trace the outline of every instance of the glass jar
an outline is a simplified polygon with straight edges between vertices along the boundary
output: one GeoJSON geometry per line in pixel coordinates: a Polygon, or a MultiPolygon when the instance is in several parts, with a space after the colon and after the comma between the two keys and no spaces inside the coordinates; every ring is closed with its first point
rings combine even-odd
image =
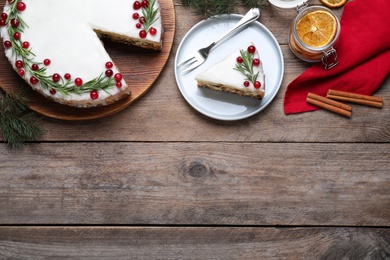
{"type": "Polygon", "coordinates": [[[291,10],[295,9],[298,14],[293,21],[290,28],[289,35],[289,45],[292,52],[299,58],[305,61],[310,62],[323,62],[325,69],[330,69],[338,64],[337,53],[336,49],[334,47],[338,40],[340,32],[340,25],[339,20],[331,10],[323,6],[314,5],[310,6],[307,4],[308,0],[268,0],[272,5],[278,9],[287,10],[291,10]],[[333,38],[329,43],[324,46],[320,47],[313,47],[306,44],[300,39],[296,30],[297,23],[299,22],[301,18],[308,14],[318,10],[322,10],[327,12],[335,18],[336,24],[336,32],[333,38]]]}
{"type": "Polygon", "coordinates": [[[330,69],[338,64],[337,52],[334,46],[337,42],[339,38],[340,32],[340,24],[338,19],[332,11],[325,7],[321,6],[308,6],[306,2],[302,5],[297,7],[298,14],[291,24],[289,35],[289,44],[290,48],[295,55],[299,58],[305,61],[310,62],[322,62],[325,69],[330,69]],[[320,47],[316,47],[310,46],[304,43],[299,36],[296,29],[298,24],[299,20],[308,14],[320,10],[328,13],[333,16],[336,22],[336,31],[333,37],[330,42],[325,45],[320,47]]]}

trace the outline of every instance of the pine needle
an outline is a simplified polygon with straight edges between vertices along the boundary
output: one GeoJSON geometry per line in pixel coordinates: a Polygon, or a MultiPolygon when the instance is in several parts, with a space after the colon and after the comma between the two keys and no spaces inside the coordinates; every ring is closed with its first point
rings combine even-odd
{"type": "Polygon", "coordinates": [[[267,4],[267,0],[242,0],[243,4],[249,8],[260,8],[266,5],[267,4]]]}
{"type": "Polygon", "coordinates": [[[0,130],[2,134],[5,141],[10,148],[16,148],[20,147],[28,140],[36,140],[40,138],[44,131],[41,127],[40,120],[36,117],[35,113],[31,112],[26,105],[26,101],[23,96],[25,92],[21,91],[19,93],[10,95],[9,93],[4,94],[0,94],[0,130]]]}
{"type": "Polygon", "coordinates": [[[182,4],[186,6],[190,6],[196,13],[204,15],[206,17],[210,17],[215,15],[228,14],[229,14],[236,10],[236,6],[239,4],[238,0],[182,0],[182,4]]]}
{"type": "Polygon", "coordinates": [[[192,8],[196,13],[204,15],[205,17],[209,17],[217,15],[226,14],[230,14],[236,11],[238,5],[244,5],[249,8],[259,8],[267,4],[267,0],[244,0],[240,1],[236,0],[181,0],[181,2],[184,6],[188,6],[192,8]]]}

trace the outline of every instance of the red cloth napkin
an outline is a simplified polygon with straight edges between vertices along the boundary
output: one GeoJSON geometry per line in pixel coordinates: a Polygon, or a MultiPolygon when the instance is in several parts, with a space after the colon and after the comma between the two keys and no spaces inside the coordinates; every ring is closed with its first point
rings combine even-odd
{"type": "Polygon", "coordinates": [[[312,66],[288,85],[284,101],[284,110],[285,114],[290,114],[316,110],[317,107],[307,104],[306,99],[308,91],[320,95],[325,96],[328,89],[332,89],[352,92],[361,94],[372,95],[377,90],[388,75],[390,71],[390,0],[374,0],[370,1],[362,0],[351,0],[345,5],[340,22],[341,26],[341,30],[339,40],[335,48],[337,51],[339,63],[337,66],[329,70],[325,70],[321,62],[312,66]]]}

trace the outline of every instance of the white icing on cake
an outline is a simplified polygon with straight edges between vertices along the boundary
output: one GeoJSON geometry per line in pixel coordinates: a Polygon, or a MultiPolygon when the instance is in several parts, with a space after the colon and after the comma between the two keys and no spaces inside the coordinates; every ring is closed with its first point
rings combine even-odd
{"type": "Polygon", "coordinates": [[[215,64],[207,70],[197,75],[195,78],[200,86],[208,87],[213,86],[212,88],[216,90],[223,90],[240,94],[245,95],[261,97],[264,95],[265,89],[265,76],[262,64],[257,48],[254,54],[253,53],[253,58],[257,58],[260,59],[260,64],[257,66],[253,66],[254,74],[259,73],[257,79],[261,84],[260,88],[255,88],[253,83],[249,81],[246,76],[239,71],[235,69],[237,62],[237,58],[241,56],[240,50],[247,51],[249,46],[253,46],[255,45],[251,42],[241,48],[237,50],[232,53],[227,57],[219,62],[215,64]],[[250,84],[247,86],[243,85],[246,80],[250,84]],[[217,89],[220,87],[224,87],[226,89],[217,89]]]}
{"type": "MultiPolygon", "coordinates": [[[[25,3],[26,9],[17,13],[27,26],[23,29],[20,24],[17,28],[22,29],[20,43],[28,42],[33,55],[31,64],[39,64],[39,68],[46,67],[46,75],[50,77],[57,72],[63,80],[66,73],[70,73],[72,82],[77,78],[81,78],[84,83],[96,79],[101,75],[105,76],[107,62],[114,63],[106,51],[95,31],[101,32],[116,40],[132,43],[136,41],[142,44],[146,41],[153,45],[161,47],[162,25],[159,3],[155,0],[153,9],[157,10],[156,22],[152,25],[157,31],[154,36],[149,32],[145,38],[141,39],[139,35],[140,29],[135,27],[139,20],[134,19],[132,15],[137,12],[142,17],[142,9],[134,10],[134,0],[32,0],[14,1],[25,3]],[[46,66],[42,64],[45,59],[50,59],[50,65],[46,66]]],[[[113,102],[131,93],[124,79],[120,80],[122,87],[115,86],[115,79],[112,87],[98,92],[99,96],[97,99],[92,99],[89,92],[81,94],[72,93],[65,95],[57,91],[54,95],[49,88],[42,87],[40,83],[33,84],[29,81],[34,72],[25,67],[23,77],[32,87],[48,97],[58,102],[70,105],[90,107],[113,102]]],[[[15,64],[17,60],[25,60],[26,57],[17,56],[12,48],[5,47],[5,53],[11,64],[18,73],[20,69],[15,64]]],[[[1,27],[1,36],[4,42],[14,40],[14,36],[8,34],[8,29],[12,24],[8,16],[7,25],[1,27]]],[[[7,1],[3,12],[9,15],[13,4],[7,1]]],[[[111,69],[114,75],[120,73],[118,68],[114,65],[111,69]]]]}

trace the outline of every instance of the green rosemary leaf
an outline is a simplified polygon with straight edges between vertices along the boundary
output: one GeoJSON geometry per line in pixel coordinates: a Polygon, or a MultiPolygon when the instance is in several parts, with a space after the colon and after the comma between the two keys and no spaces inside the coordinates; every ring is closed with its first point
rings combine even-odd
{"type": "Polygon", "coordinates": [[[149,3],[147,8],[144,8],[142,9],[142,13],[145,18],[145,22],[143,25],[144,30],[147,32],[149,32],[149,31],[152,26],[158,19],[157,14],[158,14],[158,10],[156,7],[154,10],[154,5],[155,1],[153,0],[151,0],[149,3]]]}
{"type": "Polygon", "coordinates": [[[255,75],[254,73],[253,66],[253,55],[248,52],[249,51],[240,50],[240,54],[243,61],[242,63],[236,63],[236,67],[234,69],[240,72],[247,77],[245,78],[252,83],[253,83],[256,81],[259,74],[259,72],[258,71],[255,75]]]}

